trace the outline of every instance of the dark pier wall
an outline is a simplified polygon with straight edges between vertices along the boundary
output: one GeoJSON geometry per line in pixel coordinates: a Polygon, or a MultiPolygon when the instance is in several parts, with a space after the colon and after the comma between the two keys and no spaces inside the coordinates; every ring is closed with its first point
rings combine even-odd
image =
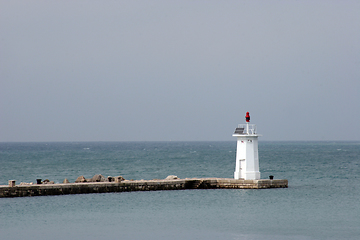
{"type": "Polygon", "coordinates": [[[172,190],[197,189],[214,189],[218,188],[239,189],[253,189],[276,188],[288,188],[288,180],[241,180],[218,178],[201,178],[197,179],[193,179],[156,180],[142,180],[132,181],[126,180],[118,183],[114,182],[79,183],[51,184],[18,185],[0,186],[0,197],[19,197],[36,196],[57,195],[76,194],[99,193],[118,192],[141,191],[172,190]]]}

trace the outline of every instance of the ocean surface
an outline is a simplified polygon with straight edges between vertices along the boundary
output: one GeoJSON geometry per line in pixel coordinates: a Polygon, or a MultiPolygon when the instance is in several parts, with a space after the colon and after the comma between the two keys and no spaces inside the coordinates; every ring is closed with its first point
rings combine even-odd
{"type": "MultiPolygon", "coordinates": [[[[133,192],[13,198],[0,198],[0,239],[88,239],[232,239],[236,240],[295,239],[360,239],[360,142],[267,142],[259,141],[260,172],[263,179],[273,174],[276,179],[289,179],[289,188],[252,190],[230,189],[133,192]]],[[[67,177],[73,183],[78,176],[84,175],[87,179],[96,174],[107,176],[122,176],[126,179],[161,179],[173,174],[180,178],[207,177],[234,178],[236,140],[233,142],[87,142],[35,143],[0,143],[0,185],[7,185],[9,179],[19,182],[36,182],[36,178],[47,179],[60,183],[67,177]]]]}

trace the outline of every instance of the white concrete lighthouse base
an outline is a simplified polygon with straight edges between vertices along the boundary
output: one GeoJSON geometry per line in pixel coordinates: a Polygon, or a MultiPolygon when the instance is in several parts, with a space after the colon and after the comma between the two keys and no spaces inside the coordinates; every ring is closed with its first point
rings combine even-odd
{"type": "Polygon", "coordinates": [[[259,180],[261,175],[260,176],[260,172],[256,171],[258,172],[251,171],[253,172],[247,172],[243,173],[239,172],[234,172],[234,179],[235,179],[239,180],[237,179],[252,180],[259,180]]]}
{"type": "Polygon", "coordinates": [[[253,171],[251,172],[245,172],[244,177],[245,180],[259,180],[260,178],[260,173],[259,171],[255,172],[253,171]]]}

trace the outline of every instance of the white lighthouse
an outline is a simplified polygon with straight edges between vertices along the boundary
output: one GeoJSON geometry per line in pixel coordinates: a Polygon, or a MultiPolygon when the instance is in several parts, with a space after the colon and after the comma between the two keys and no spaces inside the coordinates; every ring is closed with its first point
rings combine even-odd
{"type": "Polygon", "coordinates": [[[237,137],[237,142],[236,163],[234,177],[236,179],[255,180],[260,179],[259,165],[258,148],[258,136],[256,130],[256,124],[249,124],[250,120],[249,111],[246,114],[246,124],[239,124],[232,136],[237,137]]]}

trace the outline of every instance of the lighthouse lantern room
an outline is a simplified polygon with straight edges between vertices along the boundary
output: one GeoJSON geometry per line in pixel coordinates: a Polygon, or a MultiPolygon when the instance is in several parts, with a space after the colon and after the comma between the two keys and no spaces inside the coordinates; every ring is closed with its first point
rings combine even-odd
{"type": "Polygon", "coordinates": [[[256,124],[250,124],[250,116],[248,111],[245,118],[246,120],[246,124],[239,124],[232,136],[237,137],[236,163],[234,177],[236,179],[255,180],[260,179],[259,165],[258,148],[258,135],[256,131],[256,124]]]}

